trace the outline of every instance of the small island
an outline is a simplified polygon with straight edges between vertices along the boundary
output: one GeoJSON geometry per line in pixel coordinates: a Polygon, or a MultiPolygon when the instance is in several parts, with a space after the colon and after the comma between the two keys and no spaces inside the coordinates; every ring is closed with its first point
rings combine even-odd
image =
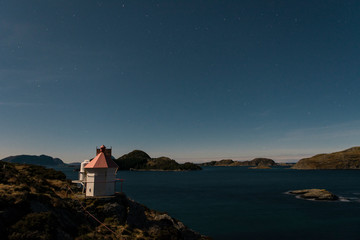
{"type": "Polygon", "coordinates": [[[271,167],[267,165],[264,165],[260,164],[258,165],[253,167],[249,167],[249,169],[271,169],[271,167]]]}
{"type": "Polygon", "coordinates": [[[188,162],[181,164],[177,163],[175,160],[165,157],[151,158],[148,154],[143,151],[139,150],[135,150],[131,152],[122,156],[117,159],[114,159],[114,162],[119,166],[119,170],[147,171],[184,171],[201,170],[201,167],[195,164],[188,162]]]}
{"type": "Polygon", "coordinates": [[[287,192],[289,193],[297,196],[303,199],[313,200],[324,201],[332,201],[340,199],[334,194],[324,189],[304,189],[302,190],[294,190],[287,192]]]}
{"type": "Polygon", "coordinates": [[[235,161],[231,159],[224,159],[219,161],[215,161],[207,162],[199,164],[199,166],[232,166],[230,167],[237,166],[245,166],[250,167],[253,169],[267,169],[271,167],[271,166],[275,166],[277,165],[274,160],[267,158],[256,158],[250,161],[235,161]]]}

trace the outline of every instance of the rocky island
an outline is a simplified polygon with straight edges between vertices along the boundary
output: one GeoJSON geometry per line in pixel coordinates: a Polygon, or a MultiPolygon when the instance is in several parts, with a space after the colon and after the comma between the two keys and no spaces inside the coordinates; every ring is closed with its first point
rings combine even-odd
{"type": "Polygon", "coordinates": [[[288,193],[299,196],[300,198],[312,200],[322,200],[322,201],[326,200],[331,201],[340,199],[336,195],[324,189],[304,189],[302,190],[293,190],[288,192],[288,193]]]}
{"type": "Polygon", "coordinates": [[[231,159],[225,159],[218,161],[213,161],[200,164],[198,165],[203,166],[245,166],[257,168],[270,168],[270,166],[275,166],[276,164],[272,159],[266,158],[256,158],[250,161],[235,161],[231,159]]]}
{"type": "Polygon", "coordinates": [[[79,189],[68,181],[63,173],[55,170],[33,165],[16,164],[0,161],[0,234],[3,239],[209,239],[186,227],[183,223],[171,217],[167,214],[152,210],[126,197],[125,194],[119,193],[114,196],[103,198],[85,198],[79,193],[79,189]]]}
{"type": "Polygon", "coordinates": [[[151,158],[148,154],[143,151],[139,150],[135,150],[114,160],[114,162],[119,166],[119,170],[151,170],[174,171],[180,171],[197,170],[201,170],[201,168],[195,164],[189,162],[182,164],[177,163],[176,161],[167,157],[151,158]]]}
{"type": "Polygon", "coordinates": [[[259,164],[259,165],[252,167],[248,167],[251,169],[271,169],[271,167],[267,165],[265,165],[259,164]]]}
{"type": "Polygon", "coordinates": [[[309,158],[305,158],[298,161],[292,168],[297,169],[360,169],[360,147],[353,147],[346,150],[332,153],[328,154],[319,154],[309,158]]]}

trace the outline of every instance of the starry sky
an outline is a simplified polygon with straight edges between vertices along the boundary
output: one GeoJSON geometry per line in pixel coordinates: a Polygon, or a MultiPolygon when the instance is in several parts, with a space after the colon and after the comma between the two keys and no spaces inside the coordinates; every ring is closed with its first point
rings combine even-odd
{"type": "Polygon", "coordinates": [[[332,152],[360,145],[360,1],[354,0],[256,0],[228,1],[199,0],[171,1],[165,0],[101,1],[0,0],[0,158],[19,154],[48,155],[61,158],[66,162],[80,161],[94,157],[96,145],[112,146],[114,156],[118,157],[135,149],[143,150],[153,157],[168,156],[180,162],[190,161],[197,162],[225,159],[248,160],[257,157],[269,157],[279,162],[292,161],[321,152],[332,152]]]}

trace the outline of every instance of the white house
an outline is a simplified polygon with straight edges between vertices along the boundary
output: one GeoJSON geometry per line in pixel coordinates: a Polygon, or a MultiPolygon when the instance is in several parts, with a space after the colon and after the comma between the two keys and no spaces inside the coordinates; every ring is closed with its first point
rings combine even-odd
{"type": "Polygon", "coordinates": [[[116,163],[111,159],[111,149],[107,149],[103,144],[98,150],[97,148],[97,154],[95,158],[85,165],[84,170],[85,168],[85,183],[86,191],[85,189],[86,196],[106,196],[113,195],[115,192],[116,174],[118,167],[116,163]]]}

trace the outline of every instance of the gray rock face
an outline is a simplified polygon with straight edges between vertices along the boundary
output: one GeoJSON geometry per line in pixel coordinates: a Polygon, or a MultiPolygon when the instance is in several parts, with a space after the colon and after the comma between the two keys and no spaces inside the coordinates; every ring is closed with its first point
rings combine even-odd
{"type": "Polygon", "coordinates": [[[324,200],[331,201],[338,200],[338,196],[324,189],[304,189],[302,190],[293,190],[288,192],[291,194],[293,194],[299,196],[300,198],[314,200],[324,200]]]}

